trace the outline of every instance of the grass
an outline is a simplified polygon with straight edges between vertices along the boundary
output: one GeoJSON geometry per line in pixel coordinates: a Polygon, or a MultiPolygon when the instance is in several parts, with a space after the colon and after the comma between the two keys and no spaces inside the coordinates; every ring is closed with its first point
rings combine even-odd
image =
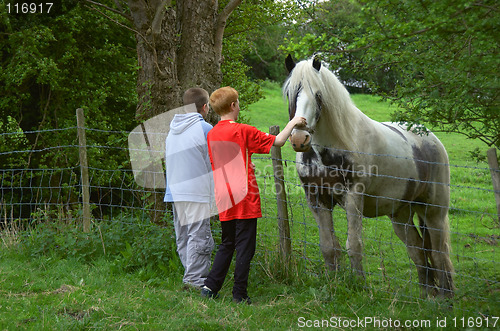
{"type": "MultiPolygon", "coordinates": [[[[437,134],[449,151],[452,176],[452,209],[450,213],[453,253],[452,257],[456,270],[457,295],[451,302],[434,299],[420,300],[413,265],[408,259],[404,246],[393,233],[389,220],[385,217],[365,220],[364,231],[366,280],[360,280],[350,272],[348,259],[344,258],[345,268],[333,274],[324,269],[318,245],[318,230],[305,201],[294,168],[293,161],[295,154],[288,144],[282,150],[287,165],[285,174],[288,185],[288,202],[291,219],[293,259],[287,271],[278,257],[275,195],[272,189],[274,185],[269,157],[265,156],[254,158],[261,190],[264,217],[259,222],[259,244],[250,274],[249,291],[254,304],[250,306],[233,304],[231,293],[232,280],[230,271],[219,300],[204,300],[195,292],[181,290],[182,267],[173,251],[172,230],[148,225],[145,230],[131,228],[132,219],[114,219],[118,226],[104,226],[85,237],[75,231],[67,231],[59,224],[38,230],[23,231],[20,227],[4,227],[0,244],[0,330],[84,330],[88,329],[163,330],[288,330],[317,325],[339,326],[343,329],[358,329],[349,325],[338,325],[339,321],[356,321],[371,318],[376,321],[409,321],[416,323],[411,329],[421,329],[424,322],[436,329],[437,321],[447,320],[447,327],[451,329],[453,318],[475,318],[490,317],[500,316],[498,251],[499,225],[493,218],[494,198],[492,192],[481,190],[491,187],[485,163],[477,163],[468,157],[467,151],[478,147],[484,151],[486,147],[457,135],[437,134]],[[105,245],[106,253],[99,251],[105,245]]],[[[251,106],[248,115],[249,122],[265,132],[271,124],[284,127],[289,118],[278,85],[265,84],[266,99],[251,106]]],[[[353,99],[360,109],[376,120],[388,120],[392,107],[371,96],[354,95],[353,99]]],[[[341,242],[345,242],[347,229],[344,212],[338,208],[334,212],[335,227],[341,242]]],[[[365,324],[367,329],[396,329],[385,324],[378,328],[373,324],[365,324]]],[[[218,233],[218,224],[213,224],[214,233],[218,233]]]]}
{"type": "Polygon", "coordinates": [[[434,319],[436,310],[445,316],[451,316],[450,312],[442,309],[434,302],[408,302],[383,292],[375,292],[358,288],[348,275],[341,274],[333,276],[323,275],[313,279],[305,277],[291,285],[257,277],[259,266],[254,267],[251,289],[254,299],[253,306],[237,305],[231,302],[230,289],[225,288],[219,300],[202,300],[197,292],[182,291],[178,275],[167,275],[141,280],[140,271],[133,273],[116,273],[106,259],[100,259],[91,264],[84,264],[75,260],[56,259],[44,256],[29,262],[15,256],[3,256],[2,282],[0,300],[0,328],[11,330],[72,330],[95,329],[184,330],[254,330],[263,329],[284,330],[297,328],[299,317],[309,320],[329,319],[333,317],[375,316],[381,318],[414,319],[412,304],[424,308],[419,318],[434,319]]]}

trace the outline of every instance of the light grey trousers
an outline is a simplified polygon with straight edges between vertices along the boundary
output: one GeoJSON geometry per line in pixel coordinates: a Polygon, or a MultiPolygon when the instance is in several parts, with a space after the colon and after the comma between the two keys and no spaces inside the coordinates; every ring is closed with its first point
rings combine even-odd
{"type": "Polygon", "coordinates": [[[183,278],[183,283],[199,287],[203,286],[205,280],[210,270],[211,253],[214,247],[214,241],[212,237],[210,225],[210,215],[206,213],[206,204],[191,202],[175,202],[173,207],[174,215],[174,224],[176,236],[177,251],[185,270],[183,278]]]}

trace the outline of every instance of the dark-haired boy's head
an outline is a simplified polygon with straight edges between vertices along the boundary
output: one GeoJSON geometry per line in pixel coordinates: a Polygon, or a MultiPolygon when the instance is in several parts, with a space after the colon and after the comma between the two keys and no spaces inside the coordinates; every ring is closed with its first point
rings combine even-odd
{"type": "Polygon", "coordinates": [[[201,88],[191,88],[187,90],[186,90],[183,96],[183,101],[184,105],[188,105],[194,103],[196,106],[197,112],[200,113],[203,111],[203,107],[204,105],[209,103],[209,95],[207,91],[205,89],[201,88]]]}

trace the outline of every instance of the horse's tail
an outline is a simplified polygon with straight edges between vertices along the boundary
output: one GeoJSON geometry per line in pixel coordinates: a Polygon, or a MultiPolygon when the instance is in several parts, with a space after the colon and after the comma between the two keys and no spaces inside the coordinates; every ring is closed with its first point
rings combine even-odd
{"type": "Polygon", "coordinates": [[[424,253],[426,259],[429,259],[432,270],[433,277],[436,277],[439,284],[441,294],[445,296],[452,296],[454,289],[452,275],[454,272],[454,268],[450,256],[452,248],[451,249],[450,227],[447,213],[442,219],[442,221],[439,225],[439,229],[432,229],[440,232],[440,241],[432,243],[428,227],[424,218],[419,215],[419,225],[422,236],[424,253]],[[435,253],[439,253],[440,258],[436,262],[435,253]]]}
{"type": "Polygon", "coordinates": [[[434,271],[436,270],[436,266],[432,258],[432,243],[430,235],[424,218],[419,215],[418,214],[420,232],[422,237],[424,256],[426,262],[430,267],[427,271],[428,284],[433,284],[436,280],[436,275],[434,271]]]}

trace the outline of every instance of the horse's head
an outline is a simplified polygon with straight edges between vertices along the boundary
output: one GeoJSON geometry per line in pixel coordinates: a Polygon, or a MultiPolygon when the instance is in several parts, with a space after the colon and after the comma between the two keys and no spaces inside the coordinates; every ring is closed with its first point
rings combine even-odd
{"type": "Polygon", "coordinates": [[[312,137],[321,113],[322,102],[321,95],[309,85],[305,87],[302,83],[303,75],[310,72],[304,69],[304,66],[312,66],[318,74],[321,68],[321,61],[316,59],[298,62],[297,66],[289,54],[285,61],[286,67],[290,74],[283,88],[283,93],[288,97],[288,104],[289,118],[291,119],[296,116],[300,116],[305,118],[307,122],[307,127],[295,128],[292,132],[290,138],[293,149],[297,152],[307,152],[311,147],[312,137]]]}

